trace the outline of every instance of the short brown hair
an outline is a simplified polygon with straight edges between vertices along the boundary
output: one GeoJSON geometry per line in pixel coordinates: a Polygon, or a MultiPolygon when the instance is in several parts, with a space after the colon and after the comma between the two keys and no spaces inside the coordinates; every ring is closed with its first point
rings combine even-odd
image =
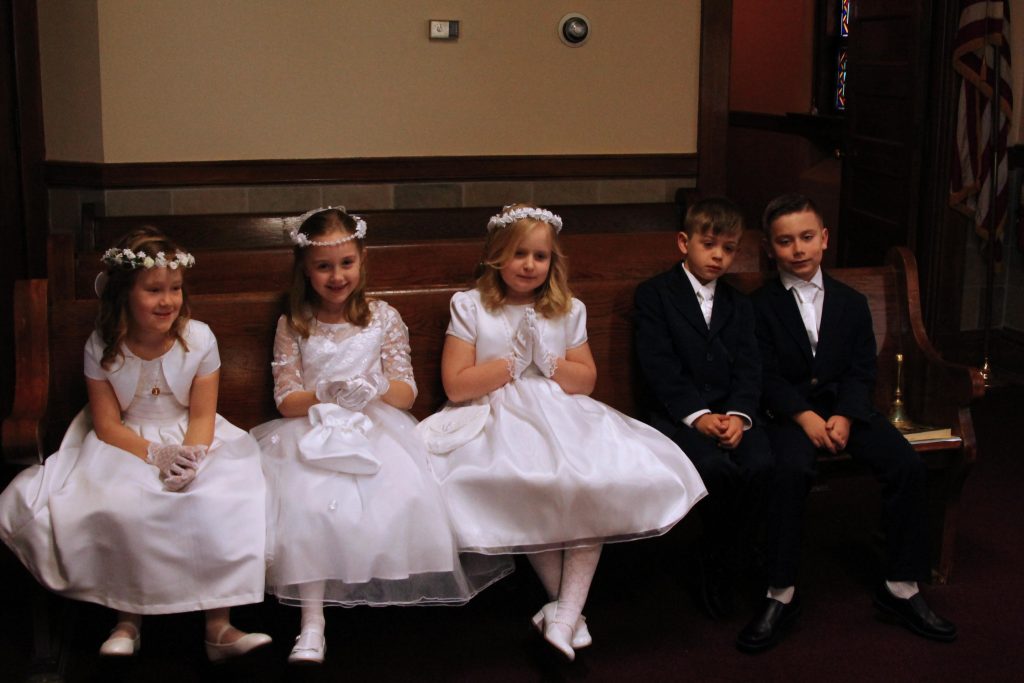
{"type": "Polygon", "coordinates": [[[771,236],[771,225],[777,219],[787,215],[809,211],[815,214],[823,225],[823,218],[818,208],[810,198],[800,193],[788,193],[776,197],[767,204],[762,215],[762,226],[767,238],[771,236]]]}
{"type": "Polygon", "coordinates": [[[704,234],[738,236],[742,234],[744,227],[744,221],[742,212],[732,200],[722,197],[715,197],[701,200],[688,208],[683,223],[682,231],[691,239],[696,234],[704,234]]]}

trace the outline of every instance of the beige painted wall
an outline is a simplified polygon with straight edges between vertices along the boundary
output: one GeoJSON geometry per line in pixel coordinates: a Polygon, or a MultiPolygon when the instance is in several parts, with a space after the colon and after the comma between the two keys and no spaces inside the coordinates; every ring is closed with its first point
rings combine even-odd
{"type": "Polygon", "coordinates": [[[683,153],[696,151],[699,72],[700,0],[349,0],[77,0],[73,3],[40,0],[48,159],[117,162],[457,155],[683,153]],[[99,30],[81,32],[79,42],[97,41],[99,88],[88,77],[79,85],[93,97],[59,98],[56,93],[75,72],[67,62],[78,57],[62,48],[67,27],[92,10],[99,30]],[[555,35],[560,16],[578,10],[591,18],[593,36],[582,48],[566,48],[555,35]],[[427,40],[427,19],[460,19],[462,35],[456,43],[427,40]],[[101,112],[101,131],[95,131],[95,109],[101,112]]]}
{"type": "Polygon", "coordinates": [[[40,62],[47,157],[53,159],[99,162],[103,160],[103,143],[97,9],[95,1],[38,0],[38,13],[40,48],[40,62]]]}

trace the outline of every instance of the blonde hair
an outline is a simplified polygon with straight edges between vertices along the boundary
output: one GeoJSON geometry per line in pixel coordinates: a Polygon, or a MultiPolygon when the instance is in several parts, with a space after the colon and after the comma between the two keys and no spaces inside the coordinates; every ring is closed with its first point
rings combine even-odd
{"type": "MultiPolygon", "coordinates": [[[[544,226],[549,232],[551,240],[551,251],[548,275],[544,282],[535,292],[535,310],[545,317],[552,318],[564,315],[570,311],[572,294],[568,286],[568,269],[565,257],[560,248],[557,232],[548,222],[529,217],[517,220],[504,227],[494,227],[489,232],[484,246],[483,257],[476,270],[476,287],[480,292],[482,302],[487,310],[493,311],[504,305],[508,297],[507,286],[501,276],[500,269],[510,261],[519,245],[536,226],[544,226]]],[[[518,208],[540,208],[524,204],[515,204],[504,208],[503,214],[518,208]]]]}
{"type": "MultiPolygon", "coordinates": [[[[305,250],[310,247],[295,246],[293,252],[294,257],[292,283],[288,296],[286,313],[289,326],[304,338],[309,336],[320,297],[310,285],[305,270],[305,250]]],[[[333,208],[315,213],[307,218],[299,228],[299,232],[311,240],[317,240],[335,231],[354,236],[357,228],[356,222],[347,212],[333,208]]],[[[366,259],[365,242],[363,238],[355,237],[354,241],[360,258],[359,280],[345,301],[343,311],[347,321],[360,327],[368,325],[371,318],[371,311],[365,294],[366,282],[366,259]]]]}
{"type": "MultiPolygon", "coordinates": [[[[138,276],[145,269],[133,269],[110,264],[105,271],[107,278],[100,295],[100,304],[96,324],[96,329],[104,343],[104,350],[100,365],[108,370],[117,358],[123,358],[122,346],[127,336],[130,318],[129,296],[138,276]]],[[[120,250],[127,249],[134,253],[142,252],[155,259],[158,253],[173,254],[183,250],[158,229],[151,226],[143,226],[121,237],[113,246],[120,250]]],[[[190,316],[189,301],[183,278],[182,287],[182,304],[177,317],[172,324],[169,332],[188,352],[188,347],[183,334],[190,316]]]]}

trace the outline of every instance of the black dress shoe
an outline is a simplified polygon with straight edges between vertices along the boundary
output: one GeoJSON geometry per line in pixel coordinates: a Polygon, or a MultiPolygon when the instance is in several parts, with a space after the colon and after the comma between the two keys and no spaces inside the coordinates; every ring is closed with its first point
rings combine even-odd
{"type": "Polygon", "coordinates": [[[923,637],[942,642],[952,642],[957,637],[957,630],[954,624],[936,615],[928,606],[920,592],[908,599],[902,599],[893,595],[883,583],[876,592],[874,603],[879,610],[894,618],[913,632],[923,637]]]}
{"type": "Polygon", "coordinates": [[[792,625],[801,612],[801,606],[798,594],[794,595],[793,599],[788,605],[772,598],[765,598],[762,610],[739,634],[736,641],[737,648],[744,652],[755,653],[768,649],[777,643],[783,631],[792,625]]]}

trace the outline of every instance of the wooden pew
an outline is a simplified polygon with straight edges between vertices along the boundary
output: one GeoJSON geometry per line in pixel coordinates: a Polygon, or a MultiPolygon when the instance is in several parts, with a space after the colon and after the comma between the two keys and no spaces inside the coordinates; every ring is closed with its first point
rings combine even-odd
{"type": "MultiPolygon", "coordinates": [[[[924,423],[951,427],[959,442],[917,445],[931,471],[930,498],[935,580],[944,583],[951,574],[960,490],[977,454],[968,403],[984,394],[979,370],[942,361],[928,340],[921,321],[915,260],[908,250],[896,249],[885,267],[831,270],[831,274],[869,296],[879,354],[879,371],[875,398],[878,409],[886,412],[893,396],[895,352],[905,354],[906,401],[911,417],[924,423]]],[[[86,400],[82,368],[82,348],[93,327],[96,300],[48,296],[47,280],[18,281],[15,292],[17,375],[14,409],[3,425],[4,457],[9,464],[33,464],[55,450],[65,428],[86,400]]],[[[195,294],[191,301],[194,318],[210,323],[218,339],[223,360],[219,412],[244,429],[276,417],[269,369],[274,327],[284,299],[280,290],[195,294]]],[[[599,371],[594,397],[626,413],[637,416],[639,383],[634,361],[632,308],[635,286],[653,273],[585,278],[572,282],[575,294],[587,304],[589,339],[599,371]]],[[[444,403],[439,364],[451,295],[463,286],[443,286],[374,290],[372,294],[388,301],[400,311],[410,330],[414,368],[420,392],[412,412],[421,419],[444,403]]],[[[743,291],[751,291],[773,274],[763,271],[731,274],[726,276],[743,291]]],[[[824,475],[858,471],[846,455],[824,459],[824,475]]],[[[625,260],[630,252],[612,253],[607,258],[625,260]]]]}

